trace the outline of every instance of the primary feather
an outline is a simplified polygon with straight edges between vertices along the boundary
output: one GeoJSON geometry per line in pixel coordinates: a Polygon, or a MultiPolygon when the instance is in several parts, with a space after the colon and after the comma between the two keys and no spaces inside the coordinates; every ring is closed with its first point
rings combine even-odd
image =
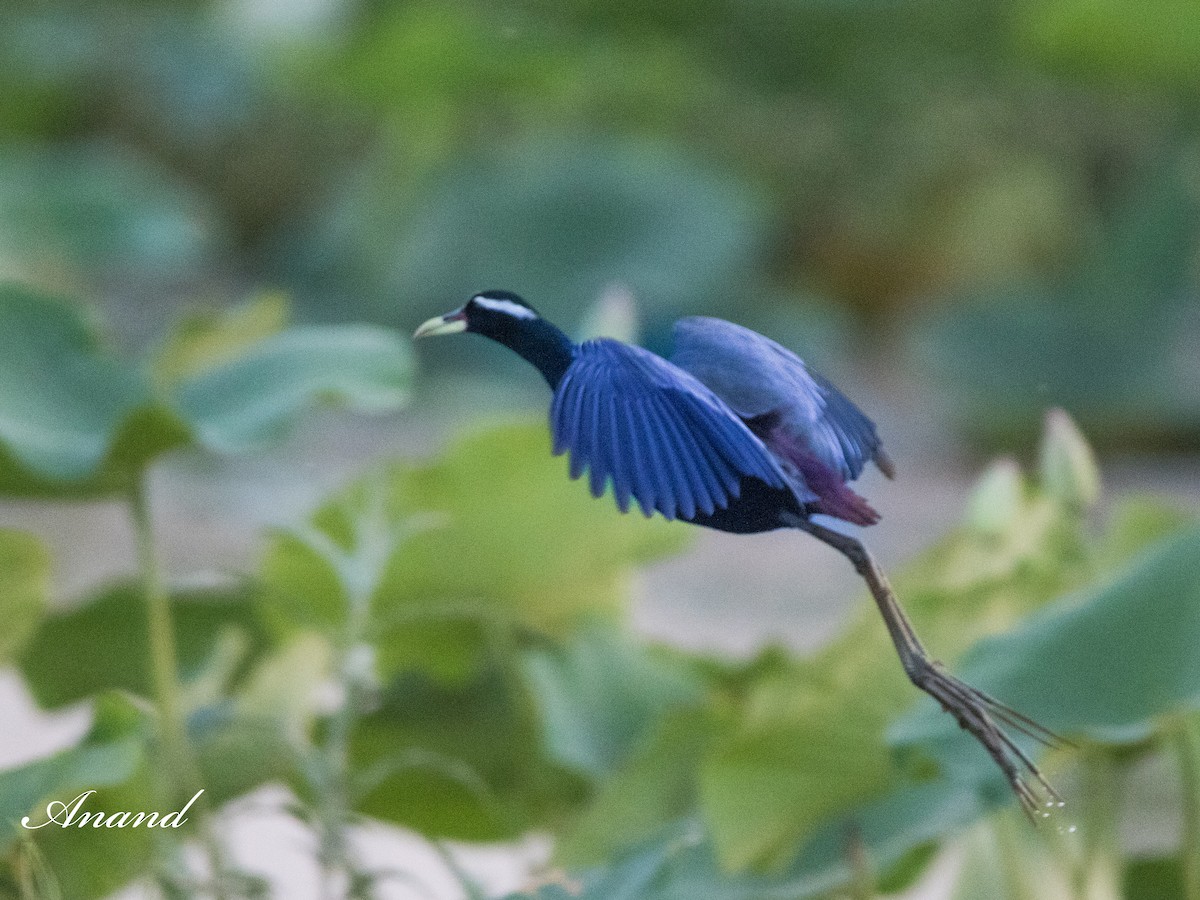
{"type": "MultiPolygon", "coordinates": [[[[555,454],[570,451],[570,472],[576,478],[588,469],[592,493],[599,496],[610,482],[618,504],[624,512],[634,499],[647,516],[656,511],[668,519],[710,516],[740,496],[743,478],[756,478],[772,488],[801,491],[783,472],[778,461],[723,400],[693,376],[649,351],[605,338],[580,344],[556,389],[549,414],[555,454]]],[[[797,494],[801,504],[816,497],[797,494]]]]}

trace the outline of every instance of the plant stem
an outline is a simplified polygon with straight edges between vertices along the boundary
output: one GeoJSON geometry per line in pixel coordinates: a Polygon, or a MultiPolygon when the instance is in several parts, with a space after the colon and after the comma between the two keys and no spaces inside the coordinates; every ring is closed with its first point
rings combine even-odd
{"type": "Polygon", "coordinates": [[[467,900],[486,900],[486,895],[480,887],[461,865],[443,841],[434,839],[430,842],[433,848],[447,869],[455,879],[464,892],[467,900]]]}
{"type": "MultiPolygon", "coordinates": [[[[178,667],[174,628],[169,596],[158,560],[144,474],[139,473],[132,479],[128,499],[135,534],[139,567],[146,604],[153,690],[160,723],[162,776],[156,780],[165,787],[160,802],[169,803],[182,793],[190,797],[202,787],[200,775],[190,749],[177,676],[178,667]]],[[[201,795],[196,804],[197,832],[205,848],[211,869],[214,898],[223,900],[227,897],[225,872],[219,846],[211,828],[212,812],[207,796],[201,795]]]]}
{"type": "Polygon", "coordinates": [[[1096,900],[1115,900],[1120,897],[1120,863],[1118,833],[1119,803],[1119,777],[1118,764],[1109,751],[1096,747],[1084,752],[1081,766],[1085,849],[1081,873],[1083,878],[1081,895],[1096,900]]]}
{"type": "Polygon", "coordinates": [[[1183,718],[1176,729],[1175,738],[1182,787],[1183,827],[1181,854],[1186,900],[1200,900],[1200,719],[1194,714],[1183,718]]]}
{"type": "Polygon", "coordinates": [[[155,548],[153,531],[144,479],[137,476],[130,490],[129,500],[135,531],[139,564],[146,604],[150,647],[152,684],[161,722],[161,736],[165,760],[169,771],[191,775],[185,765],[187,740],[177,679],[177,657],[173,624],[168,594],[164,584],[155,548]]]}

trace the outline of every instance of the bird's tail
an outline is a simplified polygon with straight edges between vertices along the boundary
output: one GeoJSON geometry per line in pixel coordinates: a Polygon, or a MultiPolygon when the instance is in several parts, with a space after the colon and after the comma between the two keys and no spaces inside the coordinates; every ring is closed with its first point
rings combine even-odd
{"type": "Polygon", "coordinates": [[[820,495],[819,499],[813,506],[814,511],[838,518],[858,526],[868,526],[877,524],[882,517],[866,500],[844,484],[838,484],[827,488],[820,495]]]}

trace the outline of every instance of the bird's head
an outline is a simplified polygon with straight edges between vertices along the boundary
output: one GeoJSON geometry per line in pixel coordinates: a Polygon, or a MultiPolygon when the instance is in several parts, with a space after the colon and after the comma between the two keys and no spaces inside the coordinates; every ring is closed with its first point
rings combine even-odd
{"type": "Polygon", "coordinates": [[[469,332],[481,334],[496,339],[540,320],[540,316],[528,303],[515,293],[501,290],[488,290],[475,295],[461,308],[426,321],[414,332],[414,338],[469,332]]]}

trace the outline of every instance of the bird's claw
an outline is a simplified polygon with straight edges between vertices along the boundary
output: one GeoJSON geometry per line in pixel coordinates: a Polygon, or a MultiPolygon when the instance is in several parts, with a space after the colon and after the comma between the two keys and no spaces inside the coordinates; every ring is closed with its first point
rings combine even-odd
{"type": "Polygon", "coordinates": [[[956,719],[959,725],[977,739],[1001,769],[1027,816],[1035,823],[1046,814],[1044,807],[1061,805],[1063,801],[1029,756],[1000,726],[1006,726],[1052,748],[1070,746],[1067,741],[1020,713],[952,675],[937,662],[928,662],[923,664],[913,678],[914,683],[931,696],[956,719]]]}

